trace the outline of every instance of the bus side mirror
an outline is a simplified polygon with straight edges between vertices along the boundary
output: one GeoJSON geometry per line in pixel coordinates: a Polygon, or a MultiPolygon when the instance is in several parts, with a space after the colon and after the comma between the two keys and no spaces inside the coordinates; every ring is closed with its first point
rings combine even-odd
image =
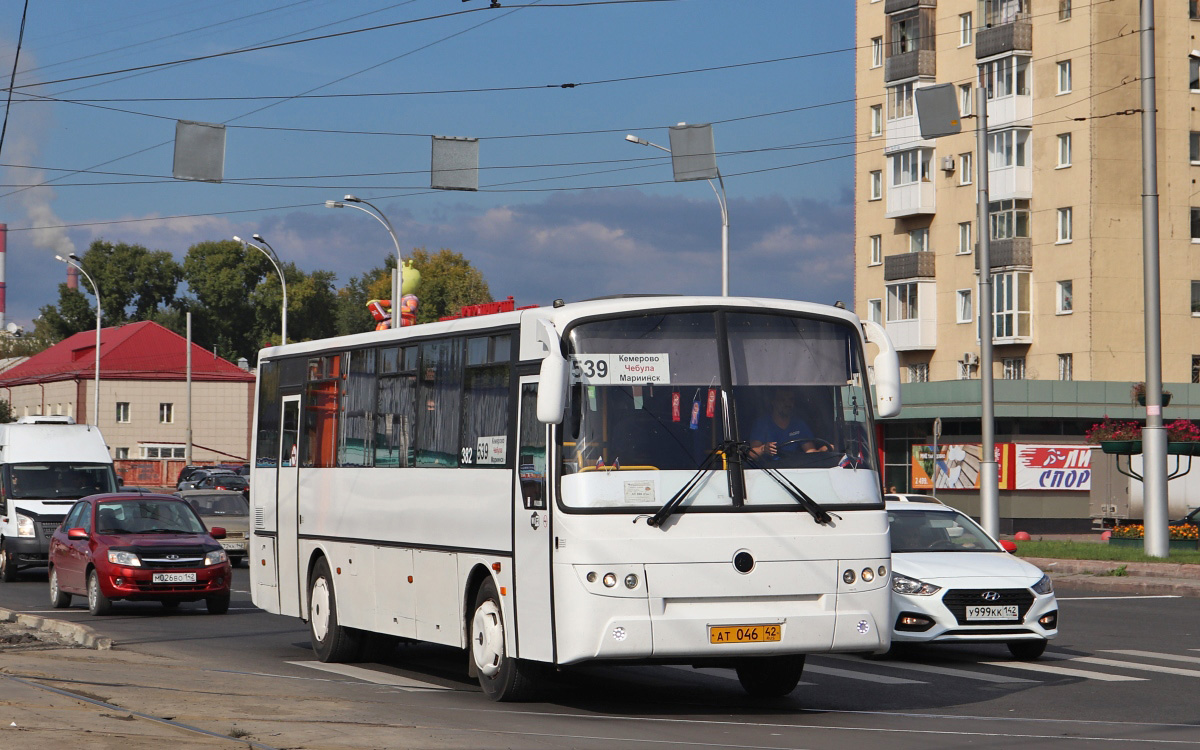
{"type": "Polygon", "coordinates": [[[871,321],[862,321],[863,329],[868,342],[876,345],[879,351],[873,362],[875,386],[876,410],[878,417],[892,417],[898,415],[902,406],[900,390],[900,372],[898,355],[895,348],[883,327],[871,321]]]}
{"type": "Polygon", "coordinates": [[[547,424],[558,424],[562,422],[566,403],[569,370],[566,358],[562,355],[560,338],[549,321],[541,320],[538,337],[547,348],[547,353],[541,364],[538,388],[537,405],[537,417],[540,422],[547,424]]]}

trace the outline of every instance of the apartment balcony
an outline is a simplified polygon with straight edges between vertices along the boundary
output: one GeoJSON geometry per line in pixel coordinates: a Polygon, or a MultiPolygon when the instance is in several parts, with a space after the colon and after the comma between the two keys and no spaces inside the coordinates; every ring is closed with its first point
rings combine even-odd
{"type": "Polygon", "coordinates": [[[890,14],[919,7],[927,7],[936,8],[937,4],[936,0],[886,0],[884,10],[885,14],[890,14]]]}
{"type": "MultiPolygon", "coordinates": [[[[1030,238],[1019,237],[1004,239],[992,239],[989,245],[990,265],[992,269],[1015,269],[1032,270],[1032,242],[1030,238]]],[[[975,269],[979,271],[979,264],[978,243],[975,248],[975,269]]]]}
{"type": "Polygon", "coordinates": [[[927,251],[894,254],[884,257],[884,281],[894,281],[914,279],[933,279],[935,275],[935,253],[927,251]]]}
{"type": "Polygon", "coordinates": [[[932,78],[936,75],[936,52],[932,49],[918,49],[912,51],[890,56],[885,61],[885,82],[897,81],[920,76],[932,78]]]}
{"type": "Polygon", "coordinates": [[[913,115],[889,120],[885,123],[885,137],[884,152],[886,156],[896,152],[916,148],[933,148],[936,143],[936,139],[922,139],[920,132],[918,118],[915,113],[913,115]]]}
{"type": "Polygon", "coordinates": [[[988,181],[989,201],[997,201],[1015,199],[1027,200],[1032,198],[1032,184],[1033,170],[1032,166],[1011,166],[994,169],[989,169],[988,181]]]}
{"type": "Polygon", "coordinates": [[[919,215],[930,215],[936,213],[936,185],[931,181],[917,181],[917,182],[899,186],[889,186],[887,190],[887,207],[885,218],[898,218],[919,215]]]}
{"type": "Polygon", "coordinates": [[[975,36],[976,58],[981,59],[1016,51],[1032,52],[1032,22],[1026,14],[1011,21],[978,29],[975,36]]]}
{"type": "Polygon", "coordinates": [[[988,124],[989,130],[996,130],[1011,127],[1032,127],[1033,96],[1020,94],[995,98],[988,101],[988,124]]]}
{"type": "MultiPolygon", "coordinates": [[[[932,279],[922,279],[887,285],[888,318],[885,323],[885,328],[897,351],[935,350],[937,343],[937,311],[936,284],[932,279]],[[906,293],[910,304],[906,307],[896,304],[897,298],[906,293]]],[[[930,270],[932,266],[933,253],[927,252],[906,254],[914,256],[929,256],[930,270]]],[[[893,259],[901,256],[889,256],[893,259]]]]}

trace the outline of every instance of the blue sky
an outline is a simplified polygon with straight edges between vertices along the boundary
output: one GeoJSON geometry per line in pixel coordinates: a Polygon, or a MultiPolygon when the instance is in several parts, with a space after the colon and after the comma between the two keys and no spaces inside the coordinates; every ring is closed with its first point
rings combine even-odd
{"type": "MultiPolygon", "coordinates": [[[[331,269],[340,283],[382,262],[393,246],[383,227],[358,211],[325,209],[323,202],[351,192],[382,207],[397,230],[402,249],[451,247],[483,272],[494,296],[532,305],[615,293],[720,293],[720,213],[715,195],[704,182],[673,183],[668,155],[624,141],[627,132],[667,146],[670,124],[711,122],[729,199],[731,293],[819,301],[852,300],[853,182],[853,3],[794,0],[688,0],[600,4],[563,0],[488,8],[488,0],[297,0],[178,2],[36,0],[30,4],[0,163],[0,222],[8,223],[8,319],[28,326],[40,306],[54,302],[66,269],[53,254],[84,251],[94,238],[135,243],[182,257],[191,243],[261,233],[283,257],[306,270],[331,269]],[[178,119],[227,124],[224,183],[196,183],[171,179],[175,123],[178,119]],[[480,192],[429,190],[431,135],[480,137],[480,192]],[[95,75],[210,55],[219,57],[111,75],[95,75]],[[233,54],[227,52],[331,34],[340,36],[233,54]]],[[[0,71],[6,81],[12,67],[23,2],[0,2],[0,71]]]]}

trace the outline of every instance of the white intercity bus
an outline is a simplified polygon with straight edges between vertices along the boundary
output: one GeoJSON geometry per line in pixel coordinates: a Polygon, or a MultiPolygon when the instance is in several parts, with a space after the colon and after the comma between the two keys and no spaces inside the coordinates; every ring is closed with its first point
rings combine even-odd
{"type": "Polygon", "coordinates": [[[807,653],[884,651],[889,645],[890,554],[872,417],[899,411],[898,359],[883,329],[839,308],[792,301],[729,297],[638,296],[515,310],[466,309],[459,319],[263,349],[259,360],[252,487],[251,588],[257,607],[308,620],[316,656],[327,662],[354,661],[401,637],[466,649],[468,668],[492,700],[528,699],[544,666],[593,662],[732,666],[748,693],[761,696],[784,695],[796,687],[807,653]],[[866,343],[878,350],[868,369],[866,343]]]}

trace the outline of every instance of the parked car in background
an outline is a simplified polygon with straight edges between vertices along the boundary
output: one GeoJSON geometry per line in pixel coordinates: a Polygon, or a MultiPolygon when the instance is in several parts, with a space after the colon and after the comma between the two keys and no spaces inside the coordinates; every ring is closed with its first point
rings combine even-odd
{"type": "Polygon", "coordinates": [[[178,490],[195,489],[201,480],[207,477],[219,474],[229,475],[231,476],[235,475],[233,471],[229,469],[213,467],[200,467],[190,473],[183,479],[178,482],[176,488],[178,490]]]}
{"type": "Polygon", "coordinates": [[[242,493],[248,500],[249,488],[248,478],[235,474],[211,474],[196,482],[195,489],[236,491],[242,493]]]}
{"type": "Polygon", "coordinates": [[[77,502],[51,537],[49,559],[49,595],[54,608],[68,607],[73,596],[87,596],[89,612],[94,615],[109,614],[115,600],[157,600],[169,609],[185,602],[204,600],[210,614],[224,614],[229,608],[232,572],[227,553],[217,540],[226,538],[222,527],[207,529],[193,508],[179,497],[159,494],[110,493],[90,496],[77,502]]]}
{"type": "Polygon", "coordinates": [[[219,541],[230,558],[231,565],[236,566],[247,557],[249,529],[249,505],[247,500],[240,492],[223,490],[198,489],[180,491],[175,493],[191,506],[208,526],[225,528],[225,538],[219,541]]]}
{"type": "Polygon", "coordinates": [[[1200,527],[1200,508],[1194,508],[1185,517],[1177,521],[1172,521],[1169,525],[1191,525],[1200,527]]]}
{"type": "Polygon", "coordinates": [[[919,501],[889,500],[886,504],[889,519],[892,554],[892,645],[924,643],[1005,643],[1013,656],[1024,661],[1042,656],[1048,641],[1057,635],[1058,609],[1050,578],[1036,567],[1006,552],[1004,547],[966,515],[935,500],[919,501]]]}

